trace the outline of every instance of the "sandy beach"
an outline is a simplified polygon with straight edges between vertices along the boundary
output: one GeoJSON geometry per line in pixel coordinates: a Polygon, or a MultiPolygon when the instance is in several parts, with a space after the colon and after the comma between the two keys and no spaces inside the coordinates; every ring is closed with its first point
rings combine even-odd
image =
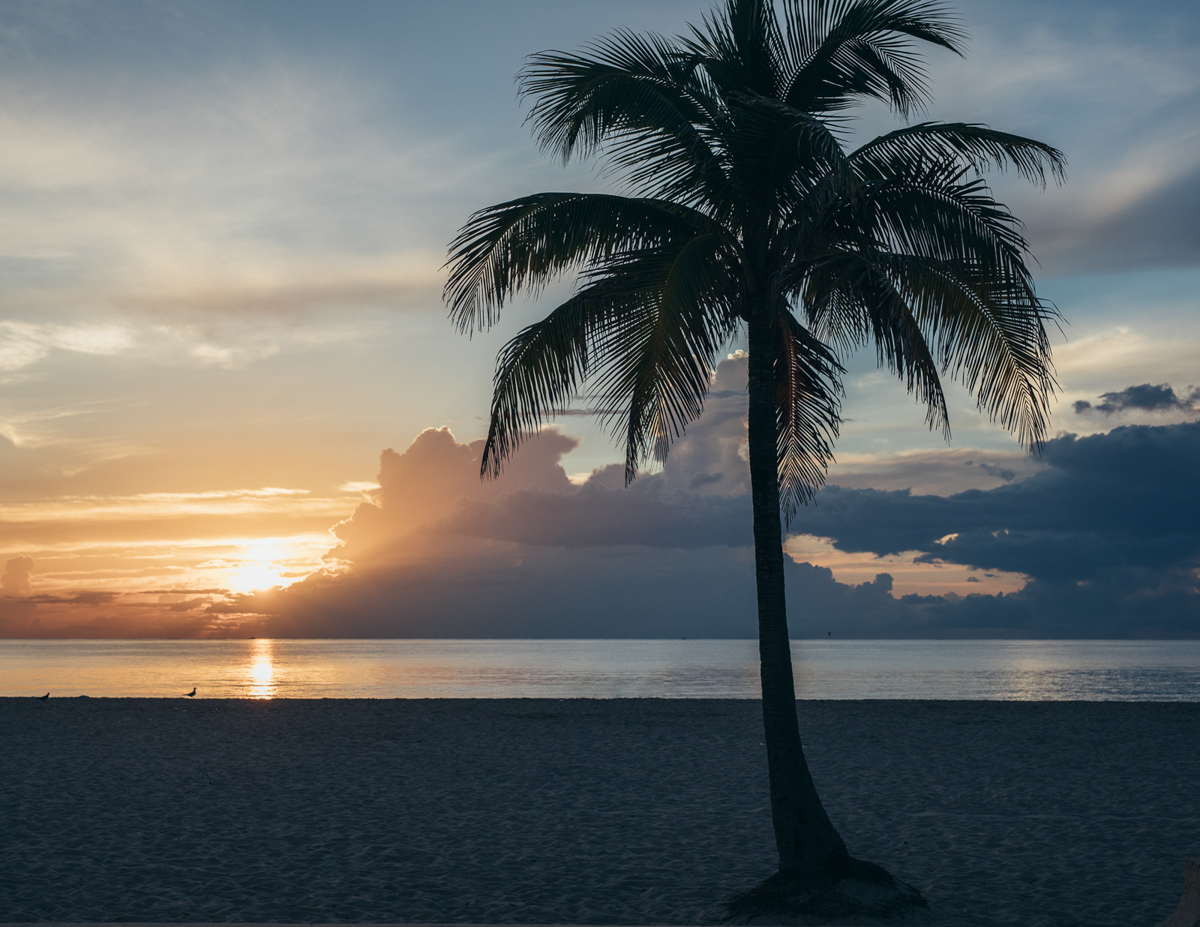
{"type": "MultiPolygon", "coordinates": [[[[0,700],[0,912],[1,921],[377,922],[707,924],[721,921],[721,902],[769,874],[774,860],[756,701],[580,700],[383,700],[255,701],[104,699],[0,700]]],[[[1153,925],[1170,913],[1180,896],[1183,857],[1200,853],[1200,704],[816,701],[798,704],[810,764],[829,810],[854,854],[883,864],[924,891],[940,923],[968,925],[1153,925]]]]}

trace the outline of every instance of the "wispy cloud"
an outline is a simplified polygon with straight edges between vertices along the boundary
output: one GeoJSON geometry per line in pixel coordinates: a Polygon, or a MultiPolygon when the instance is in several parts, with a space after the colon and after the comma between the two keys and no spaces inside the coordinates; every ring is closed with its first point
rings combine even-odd
{"type": "Polygon", "coordinates": [[[344,500],[312,497],[308,490],[294,489],[264,488],[258,489],[180,493],[150,493],[112,497],[86,496],[82,497],[62,496],[52,500],[41,500],[22,503],[0,503],[0,519],[9,522],[46,522],[66,517],[75,522],[120,519],[124,520],[169,519],[194,515],[241,515],[282,509],[294,514],[330,513],[345,509],[344,500]]]}
{"type": "Polygon", "coordinates": [[[0,319],[0,371],[8,372],[22,369],[38,362],[55,350],[59,350],[89,355],[112,356],[131,351],[136,343],[132,326],[119,324],[40,324],[0,319]]]}
{"type": "Polygon", "coordinates": [[[1142,10],[1108,3],[1034,7],[1010,3],[1003,8],[973,4],[963,14],[974,40],[966,60],[934,55],[935,112],[940,118],[987,122],[997,128],[1038,138],[1065,150],[1070,162],[1068,186],[1042,193],[1010,180],[997,181],[1002,196],[1028,224],[1030,240],[1045,272],[1058,274],[1158,266],[1200,265],[1200,233],[1193,218],[1200,205],[1200,69],[1194,47],[1195,34],[1168,15],[1146,16],[1142,10]]]}
{"type": "Polygon", "coordinates": [[[57,83],[9,71],[0,89],[0,133],[12,141],[0,156],[0,196],[8,220],[0,231],[0,254],[7,256],[12,281],[0,303],[13,309],[35,303],[71,306],[79,300],[101,308],[275,313],[358,304],[436,303],[441,242],[431,249],[427,235],[431,222],[445,240],[454,224],[434,198],[454,197],[473,176],[494,166],[488,153],[464,152],[449,139],[396,123],[378,89],[331,62],[290,60],[278,52],[237,64],[215,59],[208,70],[163,71],[156,80],[133,84],[117,71],[81,87],[77,75],[63,75],[57,83]]]}

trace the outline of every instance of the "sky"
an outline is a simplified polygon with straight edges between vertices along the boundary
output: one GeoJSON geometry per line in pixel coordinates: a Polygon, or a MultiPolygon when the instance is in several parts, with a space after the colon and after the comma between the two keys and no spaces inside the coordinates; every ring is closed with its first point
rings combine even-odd
{"type": "MultiPolygon", "coordinates": [[[[679,34],[708,8],[690,0],[423,3],[181,0],[8,0],[0,9],[0,484],[0,637],[754,637],[755,627],[744,412],[745,344],[731,341],[706,408],[662,469],[623,487],[619,451],[590,415],[561,416],[492,483],[477,479],[495,355],[508,338],[570,291],[570,281],[509,307],[497,328],[469,339],[454,332],[441,299],[447,243],[473,210],[538,190],[619,189],[619,180],[544,157],[532,141],[513,79],[529,53],[575,48],[618,27],[679,34]]],[[[1200,177],[1200,12],[1188,2],[968,2],[952,5],[971,37],[966,58],[929,51],[934,102],[920,118],[979,122],[1046,141],[1067,153],[1069,182],[1042,190],[998,174],[993,189],[1027,223],[1040,291],[1064,316],[1053,347],[1059,385],[1045,454],[1032,459],[953,387],[950,443],[926,429],[922,411],[868,351],[850,359],[844,424],[826,489],[789,524],[787,590],[794,637],[1200,637],[1200,621],[1200,177]]],[[[855,131],[864,139],[899,124],[882,106],[863,106],[855,131]]]]}

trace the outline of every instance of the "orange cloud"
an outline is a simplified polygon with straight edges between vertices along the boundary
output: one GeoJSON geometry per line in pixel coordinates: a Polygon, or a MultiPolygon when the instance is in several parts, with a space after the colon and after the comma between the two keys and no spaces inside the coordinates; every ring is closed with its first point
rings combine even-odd
{"type": "Polygon", "coordinates": [[[27,596],[31,593],[30,578],[34,565],[34,560],[27,555],[23,555],[7,560],[4,571],[0,578],[0,592],[8,596],[27,596]]]}

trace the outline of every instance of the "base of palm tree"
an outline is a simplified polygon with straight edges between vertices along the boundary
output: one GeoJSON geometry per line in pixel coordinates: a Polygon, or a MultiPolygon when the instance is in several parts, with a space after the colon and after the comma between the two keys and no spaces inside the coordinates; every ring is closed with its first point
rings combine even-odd
{"type": "Polygon", "coordinates": [[[922,923],[929,918],[928,904],[917,889],[896,879],[878,865],[846,857],[819,872],[780,870],[757,886],[726,903],[727,920],[735,924],[766,924],[811,925],[835,923],[922,923]]]}

